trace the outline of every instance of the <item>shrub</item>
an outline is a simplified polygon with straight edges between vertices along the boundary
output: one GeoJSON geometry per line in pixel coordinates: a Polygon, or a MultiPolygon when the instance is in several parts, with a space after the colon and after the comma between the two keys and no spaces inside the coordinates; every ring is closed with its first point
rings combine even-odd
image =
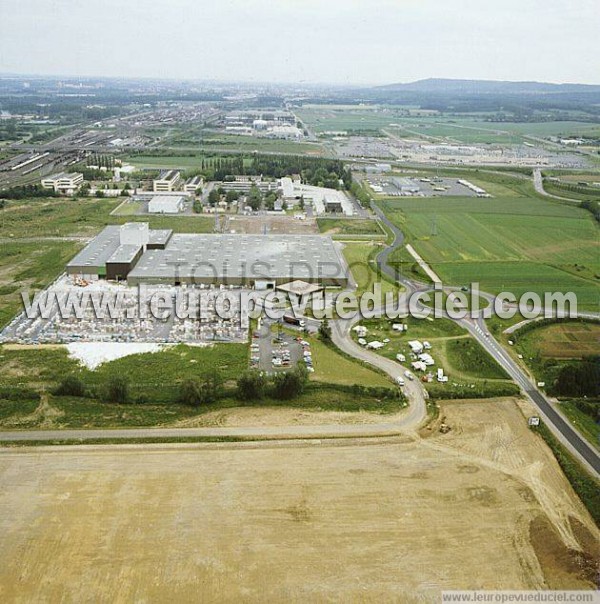
{"type": "Polygon", "coordinates": [[[202,385],[200,381],[196,379],[187,379],[181,384],[180,397],[180,401],[184,404],[195,407],[200,406],[204,401],[204,395],[202,385]]]}
{"type": "Polygon", "coordinates": [[[555,392],[560,395],[583,396],[596,396],[600,395],[600,357],[587,357],[580,363],[576,364],[572,363],[566,365],[560,369],[554,388],[555,392]]]}
{"type": "Polygon", "coordinates": [[[280,400],[287,400],[298,397],[303,392],[308,380],[308,372],[302,366],[298,366],[297,368],[289,372],[275,374],[273,378],[272,391],[273,397],[280,400]]]}
{"type": "Polygon", "coordinates": [[[196,407],[205,404],[214,402],[222,396],[222,379],[220,375],[217,371],[211,371],[204,374],[201,379],[193,378],[188,379],[182,382],[180,392],[180,401],[185,404],[196,407]]]}
{"type": "Polygon", "coordinates": [[[126,378],[118,375],[115,375],[110,377],[105,387],[104,397],[108,402],[125,403],[129,401],[129,384],[126,378]]]}
{"type": "Polygon", "coordinates": [[[80,378],[74,375],[71,375],[64,378],[59,385],[54,391],[54,394],[65,396],[84,397],[86,394],[86,389],[85,385],[80,378]]]}
{"type": "Polygon", "coordinates": [[[237,381],[237,396],[242,400],[259,400],[263,398],[265,394],[267,383],[265,376],[260,372],[251,370],[241,374],[237,381]]]}

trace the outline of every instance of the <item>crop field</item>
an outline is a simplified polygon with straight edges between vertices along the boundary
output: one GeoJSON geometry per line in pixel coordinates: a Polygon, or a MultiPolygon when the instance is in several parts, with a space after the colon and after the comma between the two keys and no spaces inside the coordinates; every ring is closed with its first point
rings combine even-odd
{"type": "Polygon", "coordinates": [[[4,327],[22,308],[21,291],[26,290],[42,289],[63,272],[65,263],[78,252],[82,246],[80,242],[66,241],[48,241],[43,243],[10,241],[2,244],[2,254],[0,254],[0,328],[4,327]]]}
{"type": "MultiPolygon", "coordinates": [[[[577,294],[580,308],[598,310],[600,262],[600,240],[598,227],[589,213],[576,207],[549,202],[514,191],[512,195],[483,199],[450,198],[408,199],[385,200],[380,203],[389,218],[407,234],[410,242],[446,283],[461,284],[478,281],[482,289],[497,293],[509,289],[517,295],[526,291],[572,291],[577,294]]],[[[406,255],[399,251],[393,259],[406,261],[406,255]]],[[[490,189],[507,188],[502,185],[490,183],[490,189]]],[[[479,183],[486,185],[480,178],[479,183]]]]}
{"type": "Polygon", "coordinates": [[[409,116],[407,107],[367,106],[348,106],[308,105],[296,110],[297,115],[310,128],[318,133],[326,131],[378,130],[391,128],[394,134],[412,139],[416,135],[433,141],[447,139],[456,143],[475,144],[493,143],[500,144],[513,144],[522,143],[525,137],[575,136],[579,135],[598,136],[600,132],[600,125],[587,122],[569,121],[519,122],[495,122],[487,121],[485,115],[478,117],[470,115],[460,116],[450,115],[409,116]]]}
{"type": "Polygon", "coordinates": [[[221,150],[247,152],[282,153],[301,154],[319,156],[323,155],[324,151],[323,147],[319,143],[299,142],[289,140],[227,134],[218,132],[212,132],[204,135],[199,146],[207,151],[217,151],[221,150]]]}
{"type": "Polygon", "coordinates": [[[585,356],[600,355],[600,323],[584,322],[560,322],[549,325],[540,326],[518,338],[519,345],[534,346],[541,359],[558,359],[562,360],[571,359],[580,359],[585,356]]]}
{"type": "Polygon", "coordinates": [[[170,446],[101,446],[31,450],[3,450],[0,467],[5,482],[0,497],[3,546],[0,552],[0,590],[5,601],[184,601],[212,600],[216,592],[223,601],[282,602],[314,600],[438,602],[442,590],[478,587],[492,589],[593,589],[599,533],[541,438],[527,429],[526,418],[513,399],[478,402],[460,401],[443,404],[440,412],[452,430],[444,435],[433,429],[426,440],[402,438],[377,442],[268,443],[222,443],[170,446]]]}

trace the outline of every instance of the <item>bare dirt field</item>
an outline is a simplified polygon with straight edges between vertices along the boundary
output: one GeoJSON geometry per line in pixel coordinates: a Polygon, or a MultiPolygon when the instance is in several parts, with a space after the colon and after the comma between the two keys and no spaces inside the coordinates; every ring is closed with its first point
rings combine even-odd
{"type": "Polygon", "coordinates": [[[62,447],[0,451],[0,535],[0,600],[4,602],[201,602],[435,602],[442,589],[463,588],[591,588],[599,533],[542,441],[528,430],[518,402],[507,400],[470,402],[458,401],[442,405],[441,418],[452,430],[442,435],[435,425],[421,437],[325,442],[220,443],[196,445],[62,447]]]}
{"type": "Polygon", "coordinates": [[[318,234],[319,230],[315,218],[307,218],[304,220],[295,219],[292,215],[284,215],[278,216],[272,215],[250,216],[236,215],[229,217],[229,229],[234,230],[238,233],[249,234],[261,234],[266,230],[270,234],[318,234]]]}

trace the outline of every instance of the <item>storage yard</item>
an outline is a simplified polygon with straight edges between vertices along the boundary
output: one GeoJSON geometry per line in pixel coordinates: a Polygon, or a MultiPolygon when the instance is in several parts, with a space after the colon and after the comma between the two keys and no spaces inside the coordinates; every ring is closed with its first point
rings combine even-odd
{"type": "MultiPolygon", "coordinates": [[[[99,280],[89,283],[83,288],[76,285],[70,277],[62,276],[46,291],[59,293],[64,299],[70,294],[82,294],[82,289],[91,296],[115,296],[119,296],[122,311],[115,318],[111,317],[107,307],[102,315],[96,311],[93,301],[86,305],[85,312],[78,317],[75,313],[65,316],[59,312],[59,305],[54,303],[49,318],[28,318],[23,312],[14,318],[0,334],[0,342],[16,342],[28,344],[44,344],[82,342],[160,343],[242,342],[247,340],[247,329],[241,327],[240,319],[224,319],[218,316],[215,307],[217,297],[224,291],[220,288],[190,287],[187,292],[197,294],[200,312],[198,317],[181,318],[173,311],[166,320],[153,315],[149,310],[140,312],[140,301],[138,289],[125,285],[99,280]]],[[[181,288],[163,285],[150,287],[146,291],[148,300],[158,294],[167,308],[175,309],[176,296],[181,293],[181,288]]]]}
{"type": "Polygon", "coordinates": [[[439,196],[468,197],[492,197],[484,189],[465,179],[459,179],[436,177],[410,177],[390,176],[380,177],[370,176],[365,180],[374,194],[389,197],[434,197],[439,196]]]}
{"type": "MultiPolygon", "coordinates": [[[[527,428],[526,418],[512,399],[478,403],[458,401],[442,405],[441,415],[452,429],[445,435],[434,430],[426,440],[399,439],[368,444],[363,441],[296,445],[289,443],[219,443],[173,448],[123,447],[43,450],[44,466],[40,472],[40,450],[4,451],[0,462],[5,484],[1,494],[3,547],[0,556],[0,589],[5,601],[66,600],[188,601],[211,598],[217,590],[223,600],[287,602],[313,600],[437,602],[443,589],[466,589],[478,584],[497,589],[591,589],[599,533],[543,442],[527,428]]],[[[266,408],[263,419],[283,416],[266,408]]]]}

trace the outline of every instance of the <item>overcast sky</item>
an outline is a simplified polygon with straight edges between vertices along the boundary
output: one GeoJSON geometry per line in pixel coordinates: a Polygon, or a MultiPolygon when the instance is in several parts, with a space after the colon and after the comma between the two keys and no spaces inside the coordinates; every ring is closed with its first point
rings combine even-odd
{"type": "Polygon", "coordinates": [[[109,76],[130,76],[285,82],[324,82],[352,84],[405,82],[430,77],[600,83],[600,0],[122,0],[0,0],[0,72],[16,73],[109,76]]]}

